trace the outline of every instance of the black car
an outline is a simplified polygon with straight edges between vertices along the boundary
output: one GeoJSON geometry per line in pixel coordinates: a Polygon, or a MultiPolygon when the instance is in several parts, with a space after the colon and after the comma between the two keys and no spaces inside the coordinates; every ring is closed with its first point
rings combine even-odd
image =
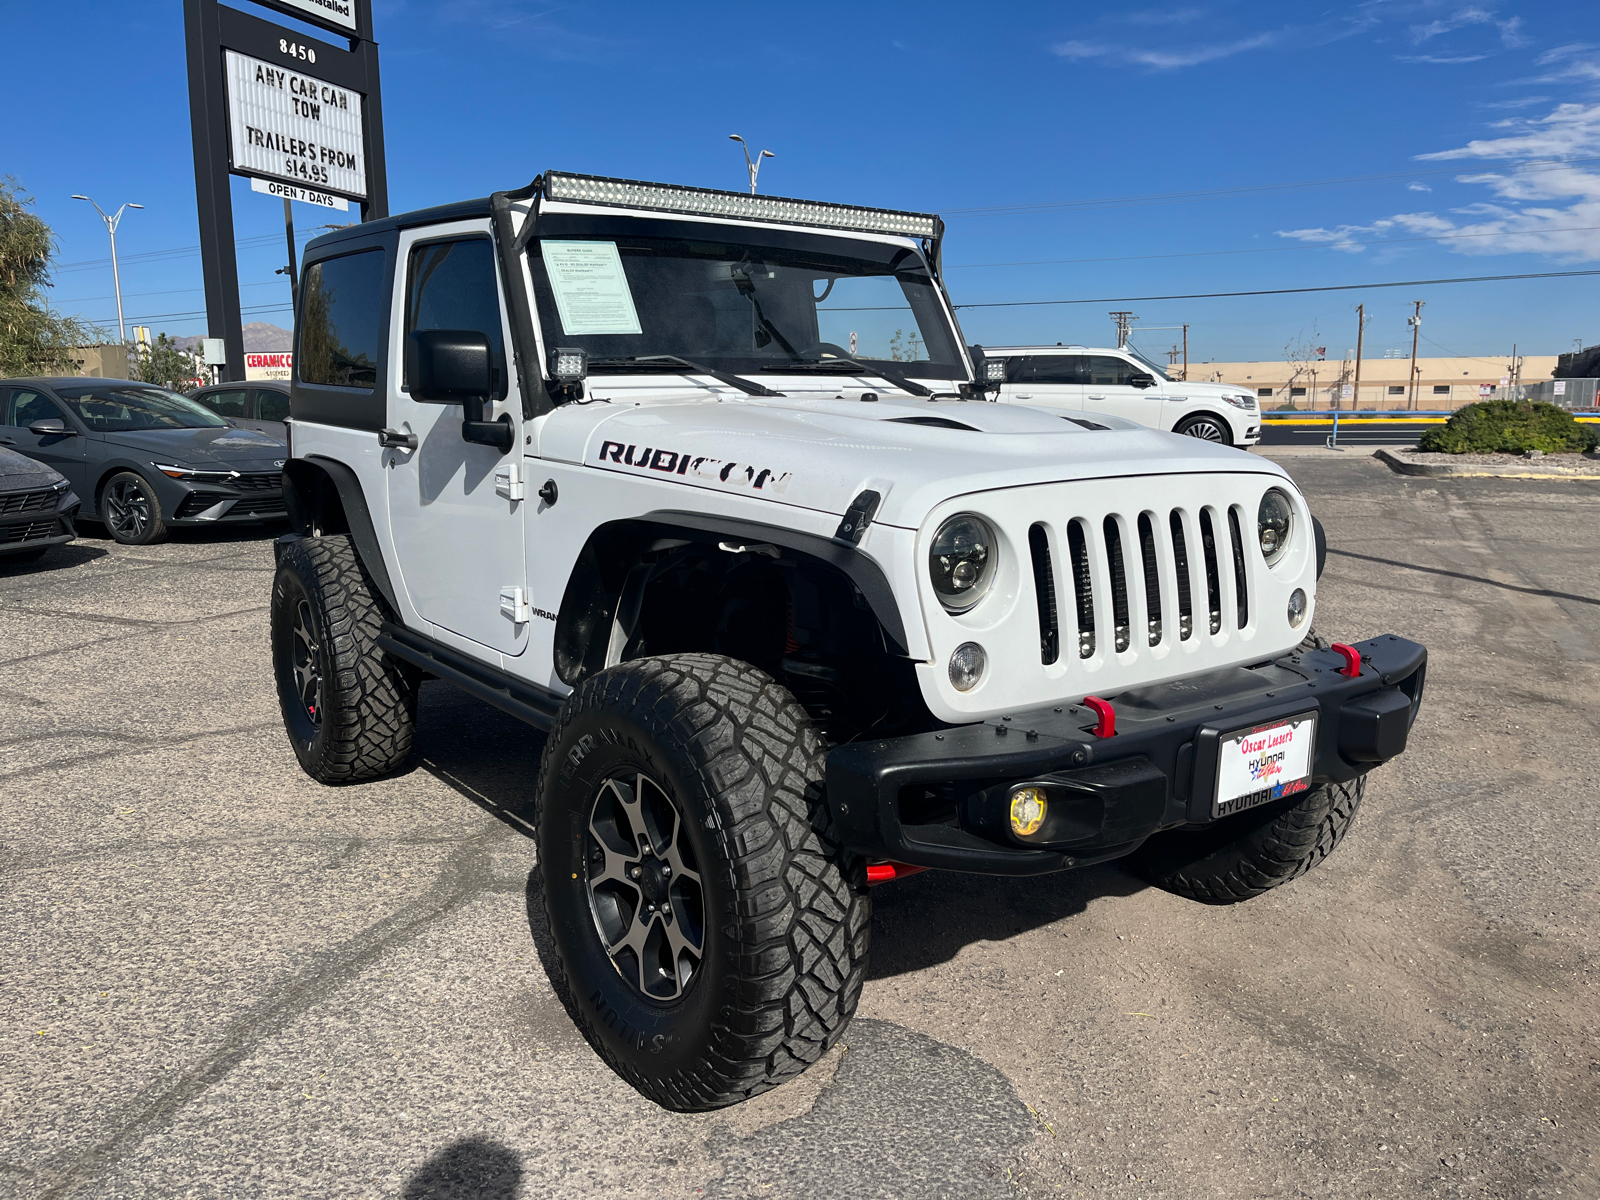
{"type": "Polygon", "coordinates": [[[73,520],[80,506],[79,498],[72,490],[69,480],[54,469],[14,451],[0,447],[0,564],[37,558],[51,547],[69,542],[76,536],[73,520]]]}
{"type": "Polygon", "coordinates": [[[284,518],[282,469],[289,452],[284,440],[238,427],[183,395],[154,385],[111,379],[55,378],[0,380],[0,445],[44,463],[65,476],[84,503],[83,518],[98,520],[119,543],[145,544],[161,540],[170,526],[228,524],[284,518]]]}
{"type": "Polygon", "coordinates": [[[224,383],[201,388],[190,394],[190,398],[240,427],[252,429],[280,439],[285,436],[284,421],[290,416],[289,385],[287,381],[258,381],[247,383],[224,383]]]}

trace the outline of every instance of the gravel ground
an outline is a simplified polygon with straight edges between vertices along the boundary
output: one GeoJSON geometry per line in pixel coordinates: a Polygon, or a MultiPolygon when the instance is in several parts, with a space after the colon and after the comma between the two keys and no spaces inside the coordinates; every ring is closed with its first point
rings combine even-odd
{"type": "Polygon", "coordinates": [[[1370,457],[1286,457],[1328,528],[1332,548],[1316,625],[1343,640],[1399,631],[1430,645],[1429,692],[1409,754],[1375,773],[1360,820],[1329,863],[1278,892],[1230,909],[1196,905],[1146,887],[1115,865],[1023,882],[931,872],[877,889],[873,972],[847,1043],[796,1083],[719,1115],[677,1116],[648,1105],[597,1061],[552,995],[541,961],[549,939],[528,897],[536,866],[524,823],[541,737],[441,684],[427,684],[414,769],[378,784],[322,789],[300,774],[282,734],[266,665],[270,532],[128,549],[89,537],[29,567],[0,567],[0,1091],[0,1197],[802,1197],[1582,1197],[1599,1195],[1600,1006],[1594,990],[1600,909],[1600,767],[1593,699],[1600,690],[1600,483],[1398,477],[1370,457]]]}

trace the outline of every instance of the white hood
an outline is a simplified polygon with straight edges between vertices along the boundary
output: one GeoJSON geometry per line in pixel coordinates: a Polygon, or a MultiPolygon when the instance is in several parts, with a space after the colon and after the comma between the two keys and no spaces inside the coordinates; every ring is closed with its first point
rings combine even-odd
{"type": "Polygon", "coordinates": [[[762,381],[788,394],[774,398],[751,397],[731,390],[667,390],[660,379],[590,387],[606,399],[562,407],[541,422],[538,453],[548,458],[720,492],[733,491],[841,516],[857,494],[869,488],[883,495],[876,522],[915,530],[935,505],[960,495],[994,489],[1096,478],[1223,472],[1284,474],[1275,464],[1229,447],[1154,431],[1118,418],[1086,413],[1077,420],[1021,406],[905,397],[880,390],[878,402],[861,402],[862,383],[852,380],[843,399],[839,382],[770,377],[762,381]]]}

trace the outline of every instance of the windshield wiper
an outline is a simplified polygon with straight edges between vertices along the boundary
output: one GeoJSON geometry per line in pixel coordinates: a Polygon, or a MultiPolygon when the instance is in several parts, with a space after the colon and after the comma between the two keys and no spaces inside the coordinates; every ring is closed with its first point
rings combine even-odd
{"type": "Polygon", "coordinates": [[[851,358],[840,357],[827,359],[801,360],[794,363],[777,365],[772,369],[776,372],[840,367],[853,368],[849,373],[870,375],[884,379],[909,394],[926,397],[934,394],[930,389],[896,372],[865,364],[851,358]]]}
{"type": "Polygon", "coordinates": [[[634,366],[658,364],[684,367],[697,374],[702,374],[734,387],[749,395],[763,397],[778,397],[784,394],[734,374],[705,366],[675,355],[663,354],[620,358],[591,359],[588,364],[591,369],[608,366],[634,366]]]}

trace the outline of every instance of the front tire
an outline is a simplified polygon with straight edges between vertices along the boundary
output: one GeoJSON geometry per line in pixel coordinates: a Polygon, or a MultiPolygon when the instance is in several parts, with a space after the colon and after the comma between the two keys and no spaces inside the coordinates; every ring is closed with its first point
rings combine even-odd
{"type": "Polygon", "coordinates": [[[149,482],[133,471],[124,471],[110,477],[102,491],[99,509],[101,521],[114,540],[125,545],[146,545],[163,541],[169,533],[158,497],[149,482]]]}
{"type": "Polygon", "coordinates": [[[1318,785],[1307,792],[1220,821],[1201,831],[1172,830],[1152,837],[1127,861],[1138,874],[1165,890],[1205,903],[1234,903],[1254,897],[1303,875],[1333,852],[1350,828],[1364,796],[1365,775],[1347,783],[1318,785]]]}
{"type": "Polygon", "coordinates": [[[1175,433],[1196,438],[1200,440],[1227,445],[1233,445],[1233,438],[1231,430],[1225,421],[1213,415],[1204,413],[1184,419],[1174,429],[1175,433]]]}
{"type": "Polygon", "coordinates": [[[340,784],[372,779],[401,767],[409,754],[414,733],[418,683],[415,671],[390,659],[375,643],[386,614],[368,580],[348,534],[300,539],[285,546],[274,581],[270,621],[274,672],[287,735],[305,772],[323,784],[340,784]]]}
{"type": "Polygon", "coordinates": [[[824,747],[807,714],[789,692],[755,667],[712,654],[684,654],[632,660],[583,681],[563,707],[544,750],[535,808],[543,900],[555,941],[558,988],[577,1026],[606,1063],[646,1097],[671,1110],[706,1111],[742,1101],[797,1075],[834,1045],[853,1016],[865,978],[871,914],[863,861],[831,841],[822,791],[824,747]]]}

